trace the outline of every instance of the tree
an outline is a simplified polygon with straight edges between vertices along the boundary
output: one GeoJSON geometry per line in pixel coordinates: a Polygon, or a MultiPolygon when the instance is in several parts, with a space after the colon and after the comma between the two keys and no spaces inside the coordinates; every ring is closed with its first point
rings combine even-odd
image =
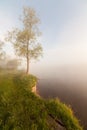
{"type": "Polygon", "coordinates": [[[10,59],[12,60],[8,60],[6,66],[7,69],[12,70],[17,70],[18,66],[20,63],[20,61],[19,63],[17,59],[10,59]]]}
{"type": "Polygon", "coordinates": [[[2,49],[2,47],[4,43],[3,41],[0,41],[0,59],[2,59],[5,53],[4,52],[2,49]]]}
{"type": "Polygon", "coordinates": [[[13,29],[12,31],[8,32],[7,40],[11,42],[11,44],[12,42],[18,56],[21,56],[25,58],[26,59],[27,67],[26,73],[28,74],[29,72],[29,64],[31,59],[36,59],[40,56],[42,55],[42,47],[40,43],[39,44],[37,39],[40,35],[41,34],[39,30],[38,25],[40,22],[39,18],[38,18],[34,9],[27,7],[26,6],[23,10],[23,14],[21,18],[21,19],[23,26],[21,29],[17,28],[13,29]]]}

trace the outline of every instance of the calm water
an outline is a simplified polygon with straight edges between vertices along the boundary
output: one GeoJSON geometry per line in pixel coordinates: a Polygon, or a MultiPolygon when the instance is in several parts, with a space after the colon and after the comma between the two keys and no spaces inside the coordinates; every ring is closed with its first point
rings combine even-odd
{"type": "Polygon", "coordinates": [[[82,82],[82,80],[77,80],[76,76],[71,79],[70,77],[66,78],[66,77],[61,79],[56,77],[54,80],[51,76],[50,80],[49,78],[47,79],[41,79],[38,81],[37,88],[39,92],[40,95],[45,98],[53,98],[57,97],[63,102],[67,104],[71,105],[72,109],[73,109],[75,114],[79,119],[80,120],[82,125],[84,126],[85,130],[87,130],[87,91],[86,80],[82,82]]]}

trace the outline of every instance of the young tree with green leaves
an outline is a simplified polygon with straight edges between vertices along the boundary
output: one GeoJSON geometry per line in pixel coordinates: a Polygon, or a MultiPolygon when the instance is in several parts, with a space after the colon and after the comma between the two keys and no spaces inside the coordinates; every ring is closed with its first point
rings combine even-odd
{"type": "Polygon", "coordinates": [[[38,18],[34,9],[33,8],[25,7],[23,10],[23,14],[21,18],[21,20],[23,25],[24,26],[20,28],[22,29],[16,28],[12,30],[13,31],[8,32],[7,40],[13,44],[14,48],[15,49],[18,56],[21,56],[25,58],[26,59],[27,67],[26,73],[29,74],[29,64],[31,59],[36,59],[40,56],[42,55],[42,47],[40,43],[39,44],[37,38],[40,36],[41,32],[39,30],[38,25],[40,22],[39,18],[38,18]]]}

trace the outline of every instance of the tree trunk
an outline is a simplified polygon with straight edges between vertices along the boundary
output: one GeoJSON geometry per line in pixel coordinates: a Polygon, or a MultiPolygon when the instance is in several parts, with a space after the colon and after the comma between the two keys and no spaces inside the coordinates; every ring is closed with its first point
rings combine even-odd
{"type": "Polygon", "coordinates": [[[26,74],[29,74],[29,59],[27,55],[27,67],[26,74]]]}
{"type": "Polygon", "coordinates": [[[29,40],[28,38],[27,45],[27,58],[26,56],[27,60],[27,68],[26,73],[28,76],[29,72],[29,40]]]}

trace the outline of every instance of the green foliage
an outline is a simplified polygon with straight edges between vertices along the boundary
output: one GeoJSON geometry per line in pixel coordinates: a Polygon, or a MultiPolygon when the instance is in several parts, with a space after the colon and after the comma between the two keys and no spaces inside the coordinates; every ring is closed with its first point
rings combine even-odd
{"type": "Polygon", "coordinates": [[[8,76],[9,75],[4,75],[0,76],[0,117],[0,130],[55,130],[56,127],[55,124],[50,125],[50,121],[49,121],[51,117],[49,116],[50,114],[54,117],[54,121],[56,119],[61,120],[61,121],[65,126],[67,130],[82,130],[82,129],[79,124],[77,119],[75,118],[71,109],[64,104],[62,103],[58,100],[45,100],[37,96],[33,93],[32,94],[31,89],[36,83],[37,79],[36,77],[32,75],[18,74],[11,74],[8,76]]]}

